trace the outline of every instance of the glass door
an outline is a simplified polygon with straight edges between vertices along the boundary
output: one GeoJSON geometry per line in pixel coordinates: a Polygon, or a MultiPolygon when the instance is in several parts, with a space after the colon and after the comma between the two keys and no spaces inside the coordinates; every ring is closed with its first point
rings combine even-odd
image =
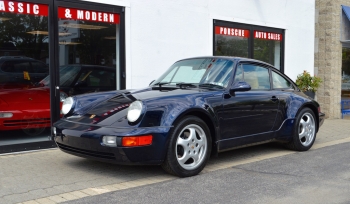
{"type": "Polygon", "coordinates": [[[0,153],[39,148],[53,146],[53,142],[50,142],[50,88],[42,83],[42,80],[49,75],[49,1],[42,1],[0,1],[0,108],[0,153]]]}
{"type": "Polygon", "coordinates": [[[67,97],[82,94],[97,92],[117,90],[125,88],[125,72],[124,63],[125,59],[124,44],[124,27],[123,20],[124,16],[121,7],[94,3],[89,3],[61,1],[55,1],[55,11],[58,18],[55,27],[55,53],[56,59],[53,63],[55,64],[55,75],[44,79],[43,82],[46,86],[51,84],[51,88],[55,93],[52,97],[51,105],[56,108],[51,110],[52,114],[53,122],[57,121],[61,117],[60,112],[60,108],[63,102],[67,97]]]}

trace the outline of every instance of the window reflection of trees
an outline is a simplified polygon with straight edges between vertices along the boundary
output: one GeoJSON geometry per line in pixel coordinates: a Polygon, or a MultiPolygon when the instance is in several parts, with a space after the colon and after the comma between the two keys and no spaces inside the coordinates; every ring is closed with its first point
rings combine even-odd
{"type": "Polygon", "coordinates": [[[73,45],[65,45],[69,47],[69,64],[73,64],[76,63],[75,58],[79,57],[79,64],[101,65],[108,66],[113,66],[113,56],[115,56],[116,50],[116,24],[111,24],[101,23],[86,21],[77,21],[77,24],[81,25],[98,26],[102,27],[99,29],[83,29],[81,28],[77,29],[79,33],[76,38],[70,39],[78,44],[73,45]]]}
{"type": "Polygon", "coordinates": [[[1,12],[0,15],[1,20],[0,21],[1,30],[0,31],[0,56],[8,55],[13,56],[25,56],[44,61],[48,56],[48,18],[44,16],[25,15],[21,14],[16,14],[1,12]],[[39,34],[28,33],[35,31],[44,31],[39,34]],[[9,47],[11,44],[11,49],[7,48],[7,49],[3,47],[9,47]]]}
{"type": "MultiPolygon", "coordinates": [[[[269,40],[261,39],[254,39],[254,59],[260,60],[268,63],[274,65],[275,61],[275,57],[276,55],[275,51],[276,43],[281,43],[278,41],[269,40]]],[[[274,66],[279,66],[277,65],[276,65],[274,66]]]]}
{"type": "Polygon", "coordinates": [[[215,55],[218,56],[231,56],[244,57],[248,57],[248,38],[239,37],[233,36],[226,36],[216,35],[215,38],[215,55]]]}

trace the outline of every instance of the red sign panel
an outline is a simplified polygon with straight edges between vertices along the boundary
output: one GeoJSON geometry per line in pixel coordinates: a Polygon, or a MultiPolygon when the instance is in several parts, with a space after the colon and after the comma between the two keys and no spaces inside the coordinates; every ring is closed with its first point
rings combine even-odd
{"type": "Polygon", "coordinates": [[[96,11],[87,10],[71,8],[67,8],[59,7],[58,10],[58,17],[62,19],[82,20],[86,21],[90,21],[108,23],[115,24],[119,24],[120,20],[119,14],[111,13],[96,11]]]}
{"type": "Polygon", "coordinates": [[[249,30],[233,28],[217,26],[215,26],[215,34],[230,36],[235,36],[240,37],[249,38],[249,30]]]}
{"type": "Polygon", "coordinates": [[[258,31],[254,31],[254,38],[259,39],[273,40],[280,41],[282,40],[282,34],[267,32],[258,31]]]}
{"type": "Polygon", "coordinates": [[[14,1],[0,1],[0,12],[6,12],[20,14],[27,14],[44,16],[48,16],[48,5],[33,3],[22,2],[14,1]]]}

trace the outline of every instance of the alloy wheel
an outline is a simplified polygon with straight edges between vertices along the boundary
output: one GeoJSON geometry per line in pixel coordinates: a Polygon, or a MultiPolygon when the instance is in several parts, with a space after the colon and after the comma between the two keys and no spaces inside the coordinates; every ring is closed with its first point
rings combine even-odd
{"type": "Polygon", "coordinates": [[[314,117],[309,113],[304,113],[299,123],[299,129],[298,134],[299,132],[299,137],[300,143],[304,146],[309,146],[312,142],[315,136],[315,132],[316,128],[314,117]]]}
{"type": "Polygon", "coordinates": [[[178,136],[175,149],[176,155],[177,160],[180,166],[186,170],[192,170],[199,166],[204,162],[206,155],[208,146],[207,137],[204,130],[199,126],[194,124],[190,124],[183,128],[178,136]]]}

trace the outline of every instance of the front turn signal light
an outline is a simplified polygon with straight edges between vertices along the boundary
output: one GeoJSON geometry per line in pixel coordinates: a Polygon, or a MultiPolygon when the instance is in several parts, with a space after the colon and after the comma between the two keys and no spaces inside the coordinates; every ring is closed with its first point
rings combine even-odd
{"type": "Polygon", "coordinates": [[[130,147],[143,146],[150,145],[152,144],[153,136],[151,135],[146,135],[142,136],[137,136],[123,137],[122,140],[122,146],[126,147],[130,147]]]}

